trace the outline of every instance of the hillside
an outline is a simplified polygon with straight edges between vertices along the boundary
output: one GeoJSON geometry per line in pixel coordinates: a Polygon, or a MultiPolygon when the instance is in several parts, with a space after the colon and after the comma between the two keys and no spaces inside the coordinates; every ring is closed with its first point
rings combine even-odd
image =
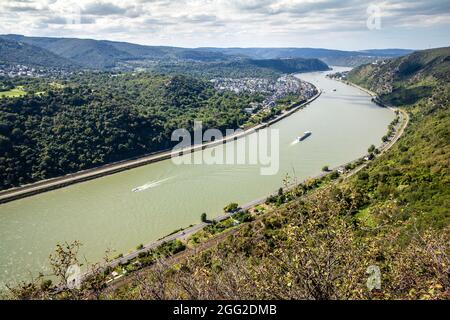
{"type": "Polygon", "coordinates": [[[449,82],[450,78],[450,48],[442,48],[429,50],[419,51],[404,57],[381,64],[372,64],[361,66],[353,70],[348,76],[348,80],[363,86],[379,94],[381,98],[390,103],[399,105],[406,104],[413,104],[421,99],[431,97],[435,88],[440,88],[449,82]]]}
{"type": "Polygon", "coordinates": [[[25,64],[29,66],[42,67],[69,68],[74,68],[78,66],[74,62],[59,56],[47,50],[26,43],[6,40],[0,38],[0,64],[25,64]]]}
{"type": "Polygon", "coordinates": [[[2,38],[14,41],[18,41],[42,48],[62,57],[72,60],[85,67],[101,69],[114,67],[120,61],[146,57],[151,58],[164,58],[167,54],[167,50],[163,50],[157,47],[152,48],[125,43],[87,39],[63,38],[27,37],[20,35],[3,35],[2,38]]]}

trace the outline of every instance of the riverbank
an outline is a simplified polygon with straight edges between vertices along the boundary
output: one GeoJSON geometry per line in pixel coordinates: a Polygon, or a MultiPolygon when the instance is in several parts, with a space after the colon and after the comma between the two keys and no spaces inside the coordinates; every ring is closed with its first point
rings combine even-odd
{"type": "Polygon", "coordinates": [[[232,135],[226,136],[222,139],[188,147],[181,150],[171,151],[173,150],[154,153],[138,158],[116,162],[99,167],[78,172],[59,177],[49,179],[15,188],[0,191],[0,204],[20,199],[45,192],[57,189],[120,172],[179,156],[182,152],[183,154],[195,152],[239,139],[257,131],[270,126],[291,115],[295,112],[303,108],[318,98],[322,93],[320,89],[315,87],[318,93],[314,96],[305,102],[300,104],[296,103],[292,104],[294,106],[273,119],[232,135]]]}
{"type": "Polygon", "coordinates": [[[351,82],[344,80],[339,80],[335,79],[335,80],[340,81],[346,84],[356,88],[366,93],[374,98],[378,97],[376,96],[378,95],[374,92],[360,86],[351,82]]]}

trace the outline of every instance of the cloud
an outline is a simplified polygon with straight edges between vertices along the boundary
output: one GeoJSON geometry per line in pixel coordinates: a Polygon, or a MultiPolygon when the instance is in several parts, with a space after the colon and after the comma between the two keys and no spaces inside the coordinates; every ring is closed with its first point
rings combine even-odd
{"type": "Polygon", "coordinates": [[[231,1],[231,4],[238,9],[248,11],[257,11],[261,12],[262,11],[266,12],[269,11],[270,6],[277,2],[278,1],[268,0],[251,0],[243,1],[238,0],[234,1],[231,1]]]}
{"type": "Polygon", "coordinates": [[[197,25],[206,24],[210,26],[221,26],[225,25],[225,21],[212,14],[196,14],[192,15],[186,15],[177,17],[176,19],[178,22],[197,25]]]}
{"type": "Polygon", "coordinates": [[[217,16],[213,15],[205,14],[195,14],[197,15],[185,16],[183,21],[195,23],[200,23],[207,22],[218,21],[217,16]]]}
{"type": "Polygon", "coordinates": [[[169,21],[168,19],[161,20],[163,19],[150,18],[146,18],[143,22],[143,24],[148,25],[176,25],[177,23],[173,21],[169,21]]]}
{"type": "Polygon", "coordinates": [[[7,10],[13,12],[29,12],[38,11],[40,10],[32,6],[7,6],[7,10]]]}
{"type": "Polygon", "coordinates": [[[83,14],[97,15],[101,16],[110,15],[115,15],[124,14],[128,11],[126,10],[128,9],[120,7],[111,3],[105,2],[94,2],[87,5],[86,5],[82,11],[83,14]]]}
{"type": "MultiPolygon", "coordinates": [[[[68,17],[55,16],[51,17],[45,18],[41,20],[41,23],[49,25],[65,25],[71,23],[73,23],[73,19],[71,19],[71,17],[68,17]]],[[[94,18],[86,16],[80,16],[80,19],[76,20],[77,23],[84,24],[93,24],[97,21],[94,18]]]]}
{"type": "Polygon", "coordinates": [[[47,7],[41,3],[30,1],[5,1],[5,2],[2,9],[9,12],[15,12],[19,13],[24,12],[22,13],[36,12],[44,10],[47,7]]]}

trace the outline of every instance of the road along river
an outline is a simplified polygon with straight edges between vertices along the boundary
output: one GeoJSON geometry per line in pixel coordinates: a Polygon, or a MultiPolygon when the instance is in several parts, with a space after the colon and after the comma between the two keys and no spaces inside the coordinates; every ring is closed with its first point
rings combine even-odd
{"type": "MultiPolygon", "coordinates": [[[[300,78],[314,84],[323,91],[322,95],[304,109],[294,113],[269,128],[279,129],[279,172],[274,175],[260,175],[260,166],[248,164],[232,165],[208,165],[204,164],[176,165],[170,159],[25,198],[0,205],[0,284],[28,278],[31,271],[34,275],[47,269],[47,259],[57,243],[78,240],[83,244],[81,252],[89,262],[99,261],[106,249],[114,249],[118,253],[127,253],[139,244],[158,239],[177,229],[198,223],[202,212],[206,212],[209,217],[220,216],[223,206],[231,202],[243,204],[271,193],[282,185],[282,181],[286,174],[300,181],[319,174],[324,164],[333,167],[363,156],[371,144],[379,145],[394,115],[392,111],[373,104],[368,95],[355,88],[324,77],[329,72],[301,73],[300,78]],[[295,144],[296,137],[308,130],[313,134],[303,141],[295,144]]],[[[198,152],[211,154],[216,147],[198,152]]],[[[252,139],[251,135],[241,139],[252,139]]],[[[335,67],[338,72],[344,69],[335,67]]]]}

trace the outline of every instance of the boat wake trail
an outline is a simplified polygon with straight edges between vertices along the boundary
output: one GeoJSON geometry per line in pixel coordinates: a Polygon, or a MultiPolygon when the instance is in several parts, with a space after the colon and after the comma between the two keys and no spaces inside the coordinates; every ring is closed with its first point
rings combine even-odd
{"type": "Polygon", "coordinates": [[[160,180],[156,180],[148,182],[145,184],[132,189],[133,192],[140,192],[146,190],[150,188],[153,188],[168,180],[172,178],[173,177],[169,177],[169,178],[162,179],[160,180]]]}
{"type": "Polygon", "coordinates": [[[296,139],[290,143],[290,146],[292,146],[298,143],[299,143],[298,139],[296,139]]]}

